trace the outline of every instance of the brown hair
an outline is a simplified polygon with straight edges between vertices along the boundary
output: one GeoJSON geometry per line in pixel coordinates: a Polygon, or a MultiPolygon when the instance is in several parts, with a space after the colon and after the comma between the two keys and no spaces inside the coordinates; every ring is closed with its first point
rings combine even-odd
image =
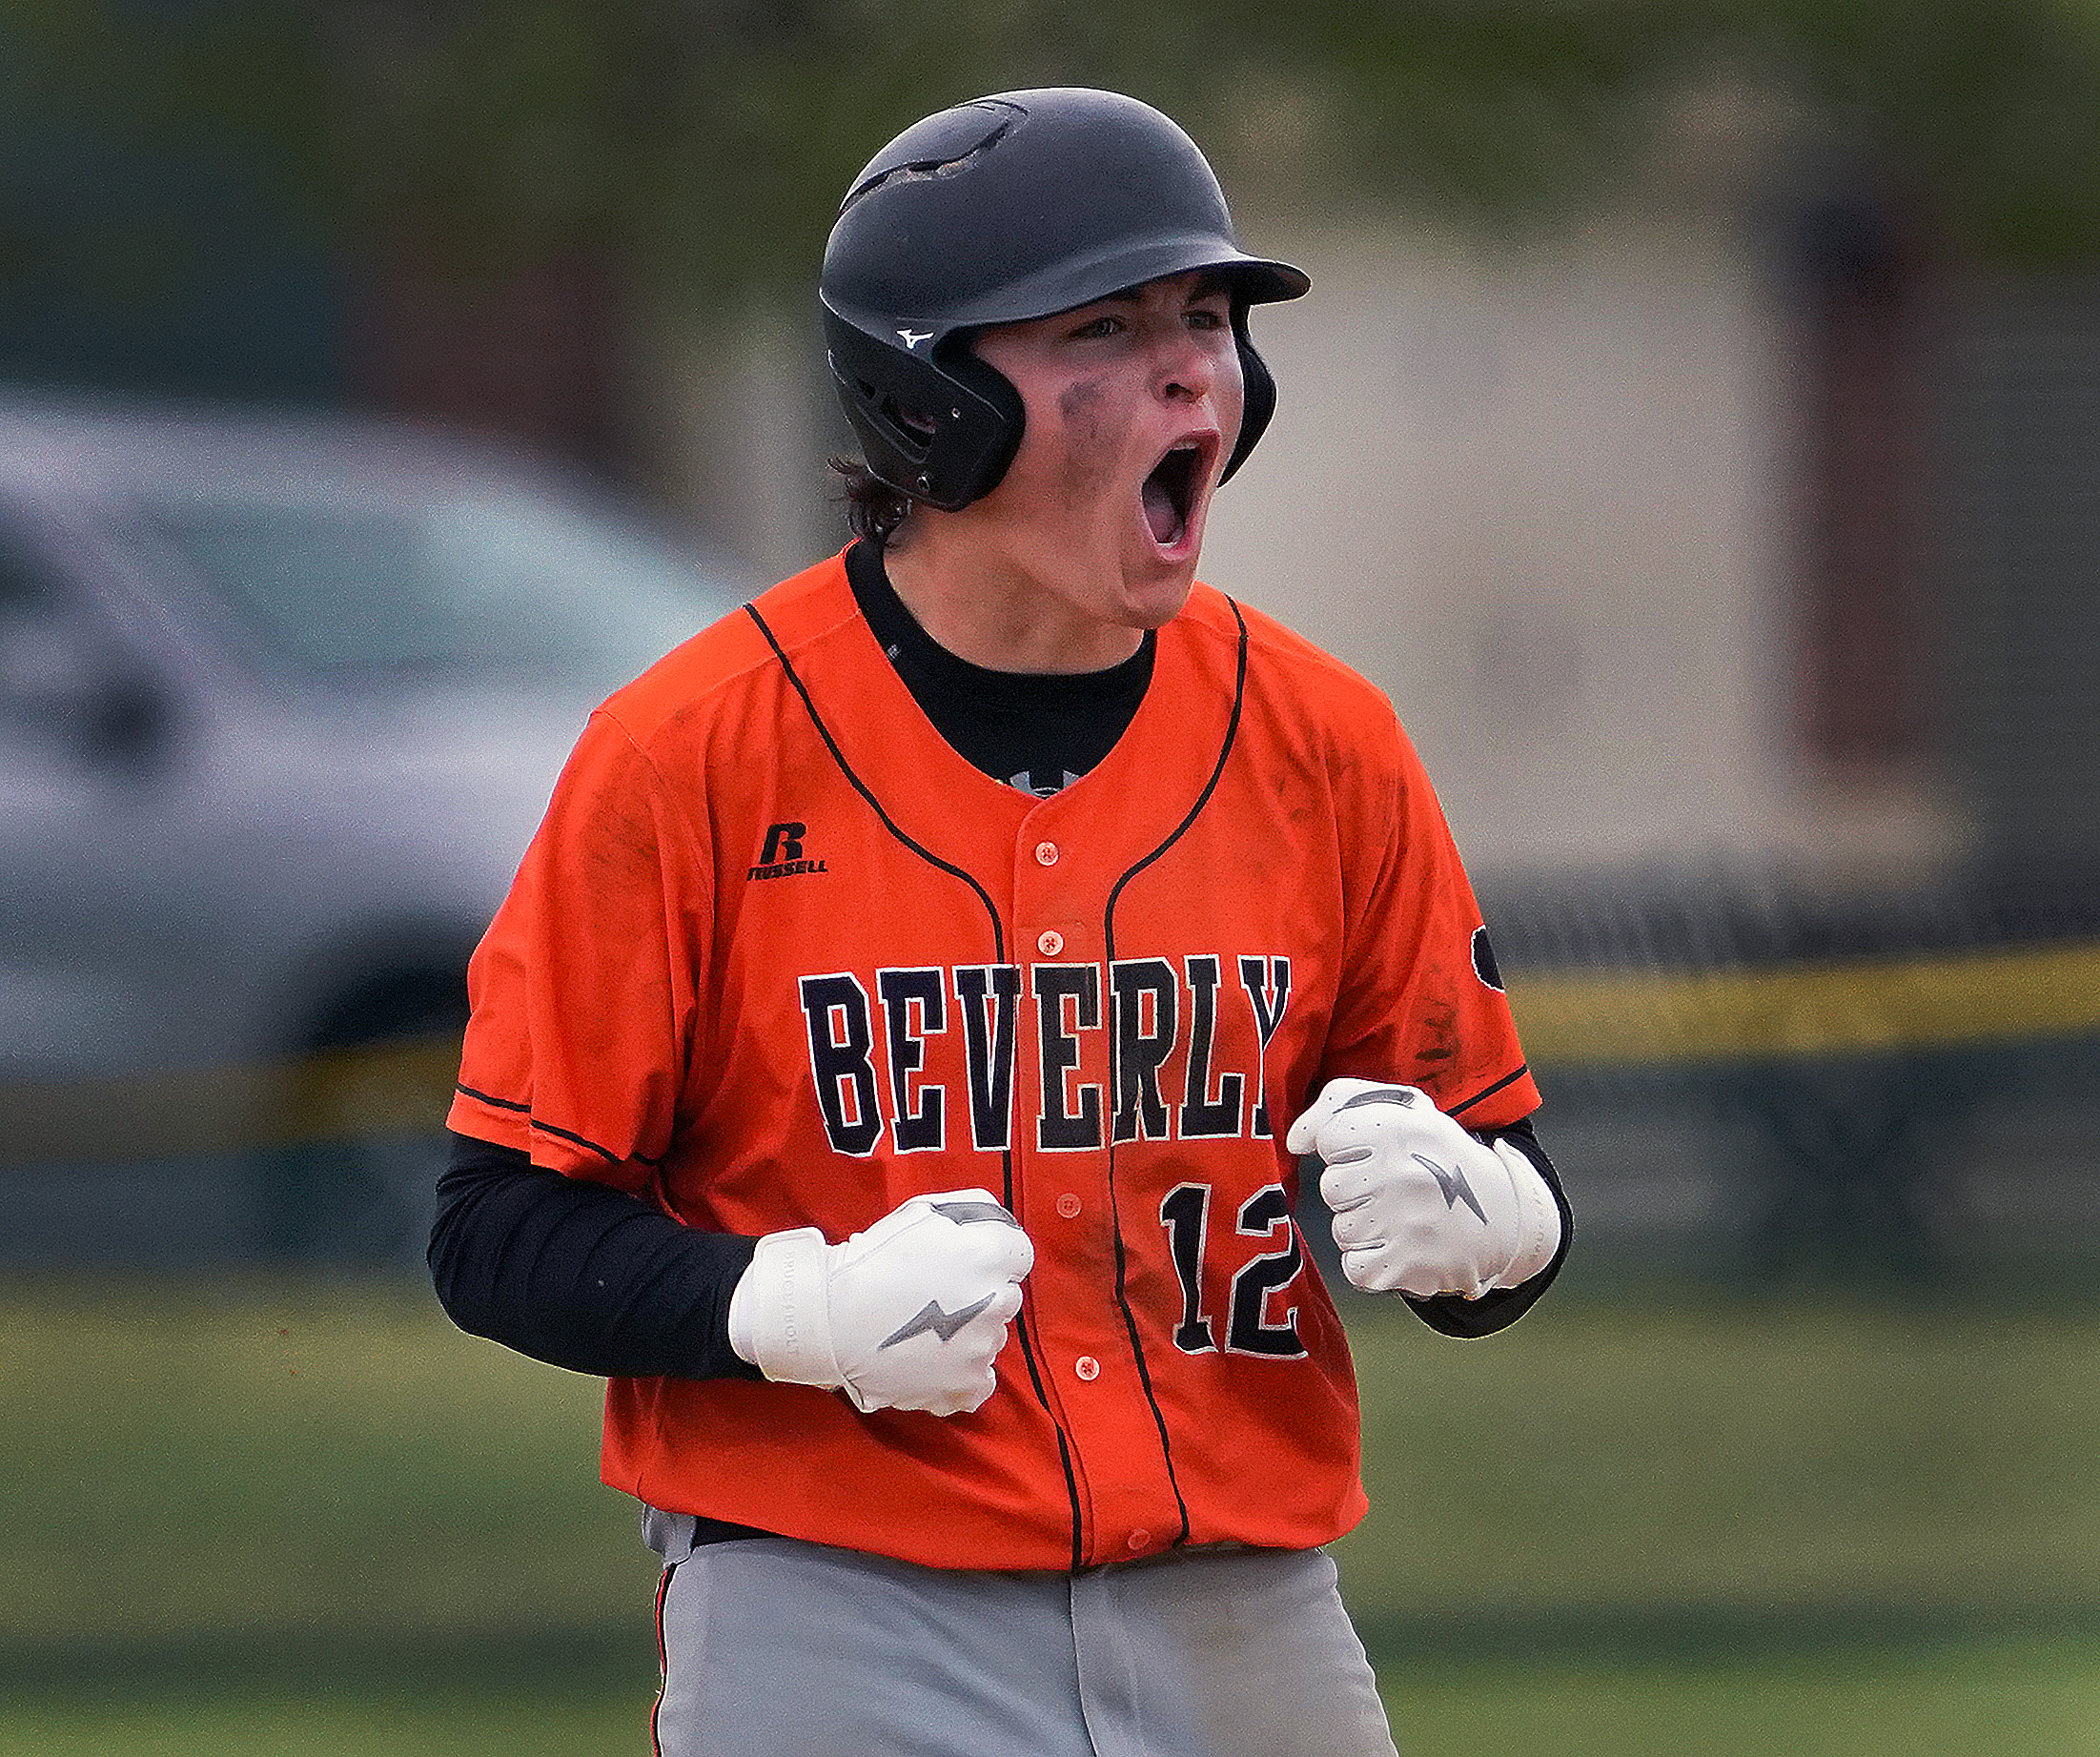
{"type": "Polygon", "coordinates": [[[843,495],[848,524],[856,536],[887,547],[910,512],[911,499],[876,477],[864,461],[833,456],[828,466],[845,480],[843,495]]]}

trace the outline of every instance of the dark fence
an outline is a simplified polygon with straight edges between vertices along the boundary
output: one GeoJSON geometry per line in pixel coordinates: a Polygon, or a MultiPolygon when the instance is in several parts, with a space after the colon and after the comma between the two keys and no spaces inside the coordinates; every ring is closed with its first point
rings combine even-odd
{"type": "Polygon", "coordinates": [[[2061,870],[1968,873],[1907,893],[1844,894],[1723,875],[1518,887],[1487,903],[1492,933],[1548,1105],[1540,1120],[1581,1212],[1588,1249],[1625,1268],[1644,1263],[1757,1278],[1813,1277],[1930,1283],[2027,1274],[2066,1278],[2090,1272],[2100,1211],[2100,874],[2061,870]]]}

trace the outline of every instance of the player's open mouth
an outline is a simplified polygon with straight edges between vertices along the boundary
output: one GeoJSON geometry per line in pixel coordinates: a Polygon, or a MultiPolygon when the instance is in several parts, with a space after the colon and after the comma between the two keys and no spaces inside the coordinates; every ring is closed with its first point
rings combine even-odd
{"type": "Polygon", "coordinates": [[[1179,441],[1168,451],[1141,484],[1141,501],[1146,523],[1154,542],[1163,548],[1173,548],[1188,535],[1191,518],[1207,477],[1215,447],[1213,440],[1197,438],[1179,441]]]}

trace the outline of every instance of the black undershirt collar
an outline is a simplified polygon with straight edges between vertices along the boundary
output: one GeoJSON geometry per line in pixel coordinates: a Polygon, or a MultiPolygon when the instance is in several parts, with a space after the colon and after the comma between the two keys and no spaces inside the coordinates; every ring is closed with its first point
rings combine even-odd
{"type": "Polygon", "coordinates": [[[1017,673],[983,668],[946,650],[920,626],[888,582],[879,547],[864,539],[847,550],[846,572],[859,607],[901,679],[945,740],[978,769],[998,780],[1045,797],[1087,773],[1111,750],[1142,702],[1152,675],[1156,641],[1149,630],[1132,658],[1106,670],[1076,674],[1017,673]]]}

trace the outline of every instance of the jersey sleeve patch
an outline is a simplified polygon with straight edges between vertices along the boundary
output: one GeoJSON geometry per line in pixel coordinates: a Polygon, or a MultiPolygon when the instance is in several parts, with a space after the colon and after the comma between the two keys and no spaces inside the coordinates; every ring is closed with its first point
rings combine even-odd
{"type": "Polygon", "coordinates": [[[1486,928],[1480,925],[1474,931],[1471,942],[1472,964],[1476,974],[1484,986],[1499,993],[1505,991],[1486,928]]]}

